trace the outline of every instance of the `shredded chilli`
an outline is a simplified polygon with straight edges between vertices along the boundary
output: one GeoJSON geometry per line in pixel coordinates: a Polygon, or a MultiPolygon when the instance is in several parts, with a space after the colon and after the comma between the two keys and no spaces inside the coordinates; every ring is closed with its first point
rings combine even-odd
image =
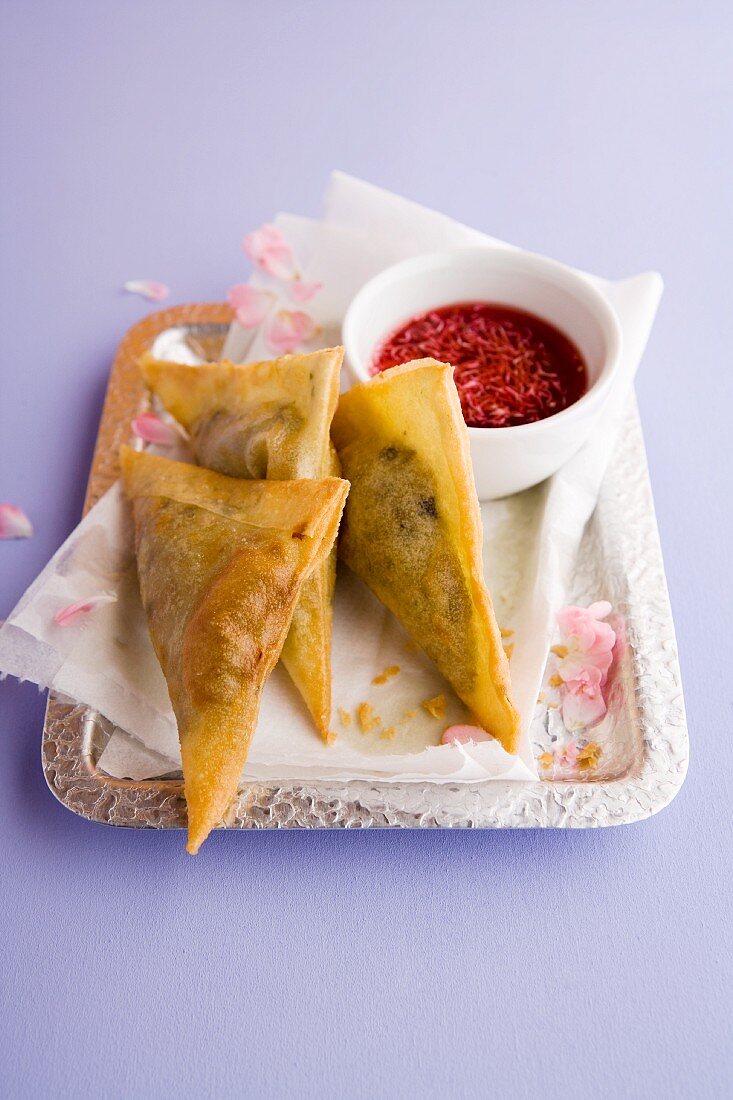
{"type": "Polygon", "coordinates": [[[555,327],[534,315],[504,306],[478,302],[471,302],[436,308],[411,320],[386,339],[378,351],[372,369],[373,373],[419,358],[430,357],[451,364],[466,424],[475,427],[504,427],[533,422],[553,415],[579,399],[587,389],[587,374],[584,360],[576,346],[555,327]]]}

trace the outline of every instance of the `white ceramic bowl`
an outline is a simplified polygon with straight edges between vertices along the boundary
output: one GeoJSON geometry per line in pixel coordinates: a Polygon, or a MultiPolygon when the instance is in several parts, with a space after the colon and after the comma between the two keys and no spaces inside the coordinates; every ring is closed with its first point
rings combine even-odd
{"type": "Polygon", "coordinates": [[[619,321],[609,302],[589,281],[564,265],[536,255],[494,246],[477,246],[424,254],[391,266],[364,285],[351,302],[344,319],[343,334],[347,366],[354,381],[367,381],[376,351],[386,337],[412,317],[430,309],[454,303],[480,301],[507,305],[535,314],[561,330],[576,344],[586,361],[590,387],[580,400],[546,419],[524,425],[500,428],[468,428],[474,474],[479,500],[490,500],[526,489],[557,471],[588,440],[620,362],[622,338],[619,321]]]}

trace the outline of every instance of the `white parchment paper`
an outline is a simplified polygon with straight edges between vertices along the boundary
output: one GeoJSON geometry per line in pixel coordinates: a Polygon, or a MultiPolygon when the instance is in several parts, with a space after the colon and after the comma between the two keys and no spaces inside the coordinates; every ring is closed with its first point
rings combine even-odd
{"type": "MultiPolygon", "coordinates": [[[[264,691],[259,723],[244,773],[245,778],[280,780],[347,778],[459,780],[536,778],[529,733],[558,608],[563,604],[583,528],[593,509],[661,293],[661,278],[651,273],[613,284],[587,276],[606,294],[618,312],[624,335],[624,361],[594,437],[560,472],[539,487],[507,499],[483,505],[485,569],[500,625],[512,632],[511,672],[515,697],[524,723],[519,757],[510,757],[495,741],[466,746],[439,745],[444,726],[470,718],[433,665],[410,645],[399,624],[346,568],[340,568],[335,603],[333,661],[335,745],[325,747],[315,733],[303,705],[282,667],[277,667],[264,691]],[[368,733],[362,733],[353,713],[362,702],[370,702],[381,723],[368,733]],[[433,718],[420,703],[442,692],[448,701],[444,720],[433,718]],[[383,685],[372,681],[391,665],[400,670],[383,685]],[[351,718],[343,723],[338,708],[351,718]]],[[[112,776],[139,779],[165,774],[180,766],[176,729],[164,680],[152,650],[137,587],[129,509],[116,485],[84,519],[19,603],[0,632],[0,671],[50,687],[97,709],[117,726],[99,763],[112,776]],[[52,621],[59,608],[103,591],[116,595],[116,602],[100,606],[79,625],[61,628],[52,621]]],[[[319,223],[284,214],[276,220],[296,248],[306,279],[323,281],[324,288],[308,307],[321,327],[317,346],[339,343],[342,316],[355,291],[371,276],[394,261],[427,250],[457,244],[498,243],[437,213],[336,172],[327,191],[324,217],[319,223]]],[[[232,325],[224,354],[238,362],[271,357],[262,337],[232,325]]]]}

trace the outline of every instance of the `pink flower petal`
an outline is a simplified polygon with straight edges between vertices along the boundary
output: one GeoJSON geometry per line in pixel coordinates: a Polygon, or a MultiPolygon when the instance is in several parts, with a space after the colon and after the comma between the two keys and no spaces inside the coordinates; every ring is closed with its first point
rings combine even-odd
{"type": "Polygon", "coordinates": [[[606,601],[599,601],[586,608],[569,606],[558,612],[557,619],[567,654],[559,660],[557,674],[566,682],[582,679],[584,671],[591,668],[598,670],[600,683],[605,683],[613,658],[613,650],[616,640],[616,633],[609,624],[601,620],[611,612],[611,605],[606,601]]]}
{"type": "Polygon", "coordinates": [[[571,680],[566,681],[563,686],[567,692],[578,694],[583,693],[595,693],[602,687],[602,675],[599,669],[592,667],[580,669],[577,677],[571,680]]]}
{"type": "Polygon", "coordinates": [[[577,682],[591,683],[597,686],[603,685],[606,675],[606,669],[590,661],[586,655],[582,654],[577,656],[571,655],[559,661],[557,667],[557,673],[566,684],[577,682]]]}
{"type": "Polygon", "coordinates": [[[273,295],[266,291],[260,290],[247,284],[237,284],[228,291],[228,299],[229,303],[235,311],[239,324],[248,329],[257,327],[265,317],[273,301],[273,295]]]}
{"type": "Polygon", "coordinates": [[[612,606],[610,602],[606,601],[597,601],[589,606],[587,610],[589,615],[598,620],[604,619],[612,612],[612,606]]]}
{"type": "Polygon", "coordinates": [[[273,225],[265,224],[257,230],[247,235],[242,242],[243,251],[259,270],[278,279],[289,281],[296,277],[297,269],[293,251],[279,230],[273,225]]]}
{"type": "Polygon", "coordinates": [[[562,747],[556,750],[556,764],[563,766],[574,767],[577,760],[577,747],[576,743],[573,739],[569,739],[562,747]]]}
{"type": "Polygon", "coordinates": [[[32,524],[25,512],[19,507],[8,503],[0,504],[0,539],[13,539],[30,538],[33,534],[32,524]]]}
{"type": "Polygon", "coordinates": [[[562,715],[563,723],[569,731],[590,728],[602,720],[606,712],[606,704],[599,686],[591,687],[580,682],[574,682],[572,688],[567,684],[562,703],[562,715]]]}
{"type": "Polygon", "coordinates": [[[323,288],[323,282],[316,282],[306,283],[299,279],[295,279],[290,286],[290,296],[297,302],[304,303],[310,300],[323,288]]]}
{"type": "Polygon", "coordinates": [[[287,246],[287,242],[282,233],[276,226],[270,223],[266,223],[246,236],[243,242],[243,248],[246,254],[250,255],[253,250],[265,248],[269,247],[274,248],[283,246],[287,246]]]}
{"type": "Polygon", "coordinates": [[[54,617],[54,621],[58,626],[65,627],[76,624],[98,606],[116,602],[117,596],[106,594],[100,594],[81,601],[76,602],[61,609],[54,617]]]}
{"type": "Polygon", "coordinates": [[[272,351],[279,355],[285,355],[293,352],[314,336],[316,329],[315,323],[310,315],[303,311],[280,310],[276,315],[266,335],[267,344],[272,351]]]}
{"type": "Polygon", "coordinates": [[[123,288],[126,292],[137,294],[151,301],[162,301],[170,295],[170,291],[169,287],[162,283],[149,280],[130,280],[125,283],[123,288]]]}
{"type": "Polygon", "coordinates": [[[492,740],[491,736],[481,728],[476,726],[459,724],[446,728],[442,735],[441,740],[442,744],[450,744],[454,742],[465,744],[472,742],[483,742],[492,740]]]}
{"type": "Polygon", "coordinates": [[[140,415],[133,420],[131,425],[134,435],[146,442],[163,446],[172,446],[181,441],[182,434],[179,428],[172,424],[164,421],[154,414],[147,413],[140,415]]]}

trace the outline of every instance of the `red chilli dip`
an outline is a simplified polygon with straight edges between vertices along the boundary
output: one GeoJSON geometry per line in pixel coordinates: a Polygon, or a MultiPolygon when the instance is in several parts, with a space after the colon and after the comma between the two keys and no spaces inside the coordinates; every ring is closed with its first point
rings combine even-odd
{"type": "Polygon", "coordinates": [[[415,359],[430,357],[451,364],[466,424],[472,427],[505,427],[529,423],[549,417],[577,401],[588,389],[586,364],[577,347],[554,326],[532,314],[506,306],[480,302],[467,302],[436,308],[415,317],[391,334],[379,347],[371,368],[372,374],[415,359]]]}

